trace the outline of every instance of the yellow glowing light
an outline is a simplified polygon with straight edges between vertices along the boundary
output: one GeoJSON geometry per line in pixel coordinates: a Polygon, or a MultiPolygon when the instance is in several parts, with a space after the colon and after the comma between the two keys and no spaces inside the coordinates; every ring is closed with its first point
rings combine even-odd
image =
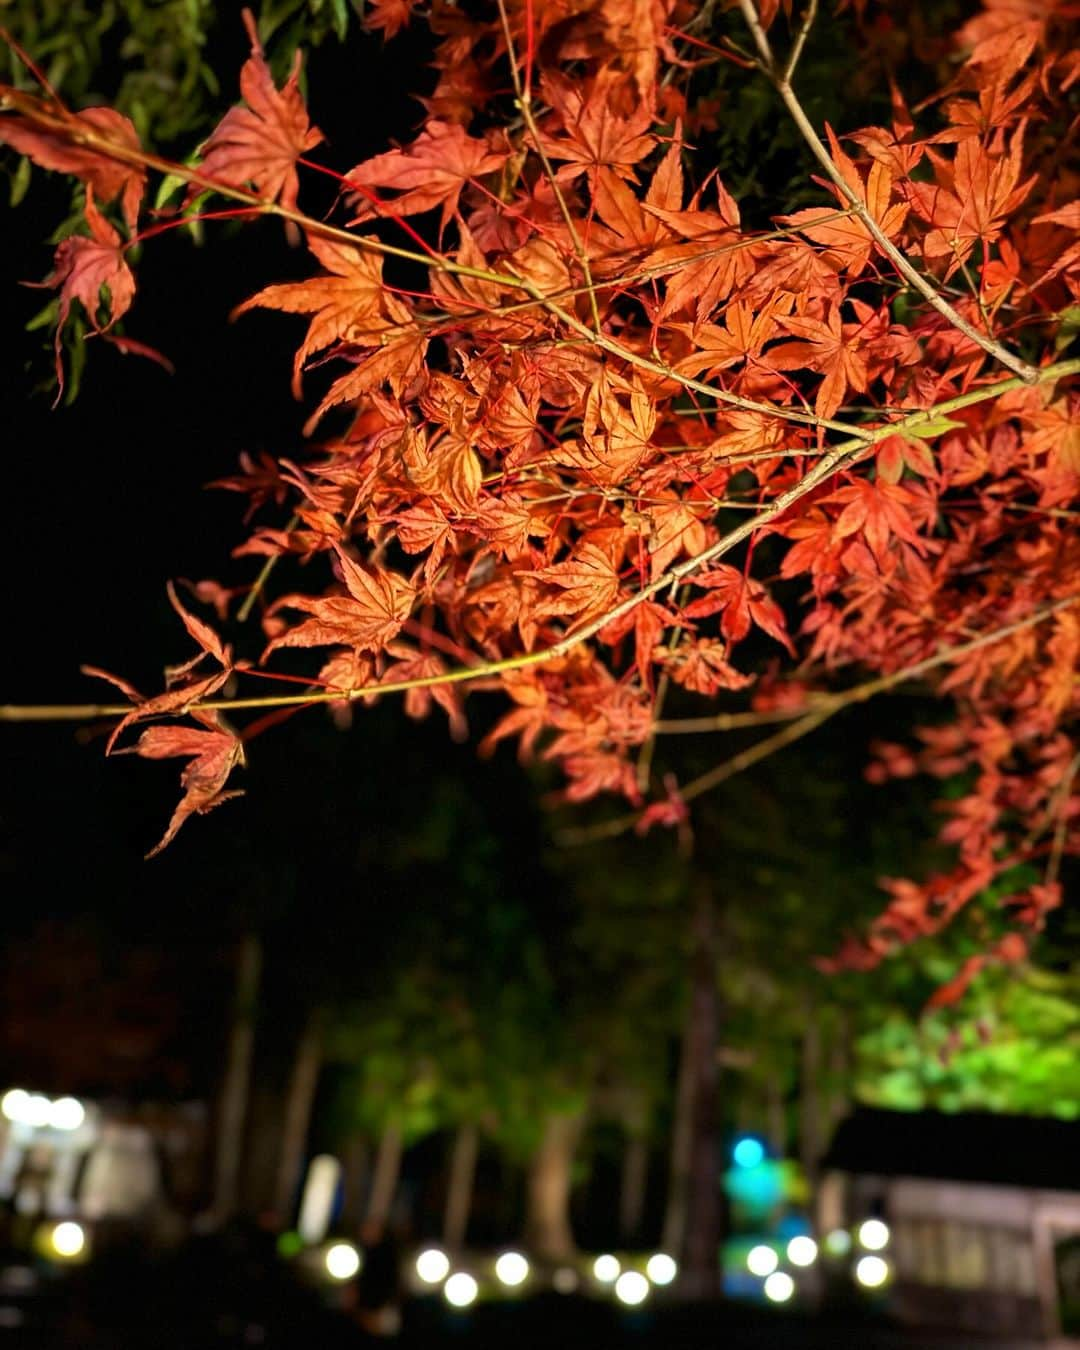
{"type": "Polygon", "coordinates": [[[61,1257],[69,1258],[77,1256],[83,1251],[86,1239],[84,1230],[81,1225],[73,1221],[65,1221],[56,1225],[51,1234],[50,1241],[54,1252],[61,1257]]]}
{"type": "Polygon", "coordinates": [[[775,1271],[779,1263],[779,1259],[775,1250],[769,1246],[762,1244],[752,1248],[746,1257],[746,1264],[751,1273],[760,1277],[765,1277],[775,1271]]]}
{"type": "Polygon", "coordinates": [[[621,1270],[620,1261],[612,1254],[602,1254],[596,1258],[593,1264],[593,1273],[596,1279],[603,1283],[614,1283],[619,1277],[621,1270]]]}
{"type": "Polygon", "coordinates": [[[794,1265],[800,1267],[808,1267],[817,1259],[818,1251],[816,1242],[808,1236],[803,1235],[794,1237],[787,1245],[787,1258],[794,1265]]]}
{"type": "Polygon", "coordinates": [[[855,1267],[855,1275],[858,1282],[866,1288],[878,1288],[885,1283],[889,1275],[889,1267],[887,1262],[879,1256],[868,1255],[860,1258],[855,1267]]]}
{"type": "Polygon", "coordinates": [[[887,1224],[877,1219],[868,1219],[861,1224],[858,1230],[858,1240],[861,1246],[871,1251],[878,1251],[884,1249],[889,1241],[890,1234],[887,1224]]]}
{"type": "Polygon", "coordinates": [[[424,1283],[433,1284],[439,1284],[445,1279],[450,1269],[450,1262],[445,1252],[437,1248],[430,1248],[421,1252],[416,1259],[415,1268],[418,1276],[424,1283]]]}
{"type": "Polygon", "coordinates": [[[457,1272],[448,1278],[443,1289],[444,1296],[451,1305],[458,1308],[463,1308],[473,1304],[478,1294],[478,1284],[472,1276],[463,1272],[457,1272]]]}
{"type": "Polygon", "coordinates": [[[650,1286],[645,1276],[636,1271],[628,1271],[621,1274],[615,1282],[614,1290],[617,1298],[623,1303],[629,1306],[636,1306],[642,1303],[648,1295],[650,1286]]]}
{"type": "Polygon", "coordinates": [[[579,1278],[577,1272],[569,1267],[561,1267],[555,1271],[552,1280],[553,1287],[559,1294],[570,1294],[576,1291],[579,1285],[579,1278]]]}
{"type": "Polygon", "coordinates": [[[530,1268],[528,1260],[520,1253],[515,1251],[510,1251],[502,1254],[495,1263],[495,1273],[500,1282],[506,1286],[515,1287],[521,1285],[528,1277],[530,1268]]]}
{"type": "Polygon", "coordinates": [[[27,1099],[23,1107],[22,1118],[23,1123],[35,1128],[40,1128],[49,1124],[52,1104],[47,1096],[39,1094],[31,1094],[27,1099]]]}
{"type": "Polygon", "coordinates": [[[764,1287],[765,1296],[772,1302],[781,1303],[788,1301],[795,1292],[795,1285],[791,1276],[783,1271],[775,1271],[765,1280],[764,1287]]]}
{"type": "Polygon", "coordinates": [[[24,1089],[16,1088],[6,1092],[0,1102],[0,1110],[9,1121],[19,1123],[23,1121],[27,1105],[30,1099],[29,1095],[24,1089]]]}
{"type": "Polygon", "coordinates": [[[351,1243],[341,1242],[333,1245],[327,1250],[324,1258],[327,1271],[334,1279],[347,1280],[354,1276],[360,1268],[361,1261],[357,1250],[351,1243]]]}
{"type": "Polygon", "coordinates": [[[657,1253],[649,1258],[646,1268],[647,1275],[654,1285],[663,1286],[670,1284],[676,1278],[678,1267],[674,1259],[666,1253],[657,1253]]]}

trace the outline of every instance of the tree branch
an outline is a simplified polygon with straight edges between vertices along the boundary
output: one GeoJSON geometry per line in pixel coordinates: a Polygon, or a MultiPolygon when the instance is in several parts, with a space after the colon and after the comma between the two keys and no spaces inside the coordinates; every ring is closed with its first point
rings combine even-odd
{"type": "Polygon", "coordinates": [[[1036,370],[990,336],[979,332],[960,315],[907,259],[886,236],[865,204],[840,172],[807,116],[789,81],[790,71],[780,72],[768,37],[761,24],[753,0],[739,0],[740,7],[760,53],[762,68],[773,84],[804,139],[833,183],[848,200],[870,234],[903,278],[957,330],[1029,384],[1035,382],[1036,370]]]}

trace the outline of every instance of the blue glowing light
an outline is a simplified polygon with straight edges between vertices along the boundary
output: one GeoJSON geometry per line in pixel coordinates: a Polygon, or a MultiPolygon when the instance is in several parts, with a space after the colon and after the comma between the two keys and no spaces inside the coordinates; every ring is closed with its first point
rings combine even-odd
{"type": "Polygon", "coordinates": [[[761,1142],[753,1137],[747,1136],[741,1138],[735,1143],[732,1156],[736,1166],[749,1169],[757,1167],[764,1161],[765,1151],[761,1142]]]}

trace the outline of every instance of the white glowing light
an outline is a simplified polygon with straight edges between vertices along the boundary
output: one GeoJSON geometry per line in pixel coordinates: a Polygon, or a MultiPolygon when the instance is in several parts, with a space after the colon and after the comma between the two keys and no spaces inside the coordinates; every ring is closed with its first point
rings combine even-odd
{"type": "Polygon", "coordinates": [[[82,1103],[75,1098],[69,1096],[57,1099],[50,1104],[48,1123],[53,1129],[64,1131],[75,1131],[84,1123],[86,1113],[82,1103]]]}
{"type": "Polygon", "coordinates": [[[559,1294],[573,1294],[579,1286],[579,1278],[577,1273],[573,1268],[563,1267],[556,1270],[552,1278],[553,1287],[559,1294]]]}
{"type": "Polygon", "coordinates": [[[479,1291],[477,1281],[470,1275],[463,1272],[457,1272],[448,1278],[443,1289],[444,1296],[453,1307],[464,1308],[474,1303],[479,1291]]]}
{"type": "Polygon", "coordinates": [[[868,1219],[861,1224],[858,1230],[858,1239],[861,1246],[871,1251],[878,1251],[884,1249],[889,1241],[890,1234],[887,1224],[877,1219],[868,1219]]]}
{"type": "Polygon", "coordinates": [[[877,1288],[884,1284],[889,1275],[889,1267],[887,1262],[879,1256],[868,1255],[860,1258],[856,1265],[855,1274],[857,1281],[866,1288],[877,1288]]]}
{"type": "Polygon", "coordinates": [[[657,1253],[649,1258],[646,1268],[646,1273],[654,1285],[663,1286],[670,1284],[676,1278],[678,1267],[674,1259],[666,1253],[657,1253]]]}
{"type": "Polygon", "coordinates": [[[628,1271],[621,1274],[616,1281],[614,1286],[616,1297],[623,1303],[629,1306],[636,1306],[642,1303],[649,1293],[649,1283],[645,1276],[636,1271],[628,1271]]]}
{"type": "Polygon", "coordinates": [[[49,1125],[52,1104],[47,1096],[39,1094],[31,1094],[25,1102],[22,1114],[22,1122],[34,1128],[39,1128],[49,1125]]]}
{"type": "Polygon", "coordinates": [[[515,1287],[521,1285],[528,1277],[530,1268],[528,1260],[520,1253],[515,1251],[510,1251],[502,1254],[495,1263],[495,1273],[500,1282],[506,1286],[515,1287]]]}
{"type": "Polygon", "coordinates": [[[787,1245],[787,1258],[794,1265],[800,1267],[807,1267],[813,1264],[818,1254],[818,1248],[816,1242],[808,1236],[795,1236],[787,1245]]]}
{"type": "Polygon", "coordinates": [[[342,1242],[332,1245],[327,1251],[324,1258],[327,1271],[334,1279],[343,1280],[349,1279],[357,1273],[361,1263],[358,1251],[352,1244],[342,1242]]]}
{"type": "Polygon", "coordinates": [[[450,1262],[445,1252],[437,1248],[430,1248],[421,1252],[416,1259],[415,1266],[418,1277],[424,1282],[430,1284],[437,1284],[442,1282],[450,1271],[450,1262]]]}
{"type": "Polygon", "coordinates": [[[845,1229],[838,1229],[830,1232],[825,1239],[825,1246],[830,1255],[837,1256],[843,1256],[851,1249],[851,1236],[845,1229]]]}
{"type": "Polygon", "coordinates": [[[764,1287],[765,1296],[772,1302],[781,1303],[788,1301],[795,1292],[795,1285],[791,1276],[783,1271],[775,1271],[765,1280],[764,1287]]]}
{"type": "Polygon", "coordinates": [[[50,1240],[54,1251],[60,1256],[69,1258],[79,1255],[85,1246],[85,1233],[81,1225],[72,1221],[65,1221],[56,1225],[52,1232],[50,1240]]]}
{"type": "Polygon", "coordinates": [[[752,1274],[761,1277],[767,1276],[777,1269],[779,1261],[776,1251],[772,1247],[762,1244],[753,1247],[747,1255],[746,1262],[748,1268],[752,1274]]]}
{"type": "Polygon", "coordinates": [[[29,1095],[24,1089],[16,1088],[6,1092],[0,1102],[0,1110],[9,1121],[19,1123],[23,1121],[27,1105],[30,1099],[29,1095]]]}
{"type": "Polygon", "coordinates": [[[614,1283],[619,1277],[621,1270],[620,1262],[614,1255],[604,1254],[597,1257],[593,1264],[593,1273],[596,1279],[603,1283],[614,1283]]]}

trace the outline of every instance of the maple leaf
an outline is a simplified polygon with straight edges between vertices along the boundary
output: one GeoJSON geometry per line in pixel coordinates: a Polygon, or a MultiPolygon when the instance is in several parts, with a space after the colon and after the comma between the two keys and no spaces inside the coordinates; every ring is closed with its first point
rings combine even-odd
{"type": "Polygon", "coordinates": [[[598,637],[601,642],[614,645],[632,632],[634,636],[635,664],[642,684],[648,687],[651,683],[654,655],[664,630],[676,622],[675,616],[663,606],[652,601],[646,601],[639,604],[632,610],[606,625],[600,630],[598,637]]]}
{"type": "MultiPolygon", "coordinates": [[[[798,212],[777,217],[782,223],[794,226],[808,238],[823,246],[825,259],[838,270],[845,270],[855,277],[863,272],[876,245],[868,227],[858,215],[853,214],[834,220],[816,224],[827,213],[818,208],[808,208],[798,212]]],[[[890,205],[894,180],[889,167],[877,158],[871,165],[865,183],[856,165],[842,150],[831,128],[826,126],[833,161],[844,180],[863,204],[887,238],[896,238],[910,208],[904,201],[890,205]]],[[[842,207],[849,206],[849,200],[837,186],[832,188],[842,207]]]]}
{"type": "Polygon", "coordinates": [[[218,726],[209,718],[205,718],[208,730],[179,726],[156,726],[145,729],[136,743],[120,753],[133,753],[148,759],[187,757],[191,760],[181,773],[182,798],[174,811],[162,839],[144,856],[148,859],[157,855],[171,842],[187,819],[194,814],[205,814],[226,801],[242,795],[241,790],[225,791],[224,786],[233,769],[245,762],[242,742],[233,733],[218,726]]]}
{"type": "Polygon", "coordinates": [[[618,564],[622,551],[622,531],[614,529],[593,530],[576,549],[572,558],[530,574],[540,583],[558,588],[558,592],[536,606],[536,618],[555,617],[576,618],[578,626],[589,621],[615,605],[619,590],[618,564]]]}
{"type": "MultiPolygon", "coordinates": [[[[202,147],[203,155],[199,168],[202,175],[229,187],[251,187],[257,194],[288,209],[296,209],[299,184],[296,161],[325,138],[319,130],[311,126],[298,80],[302,59],[300,51],[296,51],[292,71],[280,91],[275,86],[260,43],[251,11],[244,9],[243,18],[251,43],[251,54],[241,70],[240,83],[245,106],[238,105],[229,110],[202,147]]],[[[189,203],[205,189],[193,184],[188,197],[189,203]]]]}
{"type": "Polygon", "coordinates": [[[704,372],[714,372],[759,356],[765,344],[775,335],[778,325],[778,316],[789,314],[796,298],[788,292],[775,295],[757,314],[745,301],[731,301],[724,310],[724,326],[708,323],[693,325],[678,323],[669,325],[672,329],[682,332],[695,343],[699,349],[675,362],[674,368],[681,373],[699,377],[704,372]]]}
{"type": "Polygon", "coordinates": [[[378,390],[385,382],[398,395],[423,372],[423,362],[429,341],[422,333],[414,332],[392,340],[361,357],[355,370],[339,378],[331,387],[314,412],[304,425],[304,434],[309,436],[327,411],[340,404],[352,401],[378,390]]]}
{"type": "Polygon", "coordinates": [[[879,565],[885,565],[893,535],[919,550],[925,547],[925,542],[917,532],[910,515],[910,509],[916,499],[903,486],[885,481],[870,482],[860,478],[830,494],[825,501],[844,503],[844,509],[833,525],[833,538],[843,539],[857,531],[861,532],[879,565]]]}
{"type": "Polygon", "coordinates": [[[561,127],[561,135],[550,134],[546,120],[541,129],[540,144],[551,159],[565,162],[555,171],[558,181],[571,182],[582,174],[587,176],[591,187],[595,184],[601,169],[605,168],[617,177],[634,178],[634,168],[652,149],[656,139],[649,132],[653,116],[646,105],[639,105],[628,115],[616,111],[609,102],[607,85],[599,80],[586,90],[566,80],[545,77],[542,83],[543,96],[561,127]]]}
{"type": "Polygon", "coordinates": [[[263,289],[233,310],[233,319],[255,307],[272,308],[291,313],[314,314],[306,336],[295,356],[293,375],[293,393],[299,398],[303,365],[308,356],[339,341],[370,347],[395,323],[405,323],[410,316],[407,307],[383,287],[381,254],[309,233],[307,246],[329,272],[301,282],[273,285],[263,289]]]}
{"type": "Polygon", "coordinates": [[[786,620],[780,607],[768,594],[763,584],[728,565],[722,564],[717,567],[693,576],[693,584],[708,590],[709,594],[689,603],[684,611],[688,618],[703,618],[722,611],[721,632],[732,645],[745,638],[753,625],[758,626],[786,648],[791,656],[797,654],[786,629],[786,620]]]}
{"type": "Polygon", "coordinates": [[[711,697],[722,689],[736,691],[741,690],[753,683],[753,676],[741,673],[729,663],[727,644],[716,640],[692,638],[683,642],[675,653],[662,652],[662,663],[671,668],[673,679],[688,690],[711,697]]]}
{"type": "Polygon", "coordinates": [[[0,117],[0,140],[42,167],[76,176],[104,204],[120,196],[124,220],[129,228],[134,228],[146,183],[146,169],[111,158],[102,152],[78,143],[78,134],[86,127],[128,149],[137,151],[141,148],[136,130],[130,119],[109,107],[91,107],[76,113],[65,113],[64,121],[70,132],[39,127],[29,118],[18,116],[0,117]]]}
{"type": "MultiPolygon", "coordinates": [[[[761,362],[773,369],[782,371],[804,369],[822,371],[825,376],[817,390],[814,407],[817,417],[830,418],[842,404],[849,388],[865,393],[868,381],[865,360],[856,350],[850,331],[846,334],[836,305],[829,307],[825,320],[808,317],[789,316],[783,320],[783,327],[806,340],[781,343],[762,355],[761,362]]],[[[848,329],[858,329],[858,325],[850,325],[848,329]]]]}
{"type": "Polygon", "coordinates": [[[392,38],[408,25],[414,13],[417,0],[367,0],[363,15],[363,26],[369,31],[381,31],[384,41],[392,38]]]}
{"type": "Polygon", "coordinates": [[[124,257],[124,248],[118,232],[96,209],[92,188],[88,187],[85,214],[91,236],[73,235],[59,243],[55,253],[53,271],[44,284],[59,287],[59,305],[54,345],[57,376],[61,393],[63,388],[61,333],[75,299],[80,302],[92,327],[99,333],[105,333],[128,311],[134,297],[135,289],[134,277],[124,257]],[[99,313],[104,304],[102,297],[106,293],[109,315],[105,323],[99,322],[99,313]]]}
{"type": "Polygon", "coordinates": [[[408,147],[385,152],[359,164],[347,176],[347,183],[361,186],[371,193],[390,188],[400,194],[388,202],[373,201],[369,195],[353,195],[356,212],[353,224],[380,215],[395,217],[413,215],[440,206],[442,229],[458,214],[460,194],[470,181],[501,169],[509,156],[508,149],[497,146],[492,139],[471,138],[459,124],[435,120],[428,122],[419,136],[408,147]]]}
{"type": "Polygon", "coordinates": [[[318,598],[291,594],[279,599],[272,608],[272,613],[284,608],[297,610],[313,616],[275,637],[266,649],[263,660],[277,648],[343,645],[362,652],[382,649],[400,630],[412,608],[416,595],[414,585],[398,574],[377,566],[364,568],[334,544],[348,595],[318,598]]]}
{"type": "Polygon", "coordinates": [[[1004,155],[992,156],[974,137],[960,142],[953,163],[929,150],[938,184],[907,182],[905,190],[915,212],[932,226],[921,244],[927,258],[949,257],[951,261],[946,272],[947,278],[969,257],[977,241],[988,245],[997,239],[1009,216],[1026,199],[1038,179],[1037,173],[1020,184],[1024,127],[1022,123],[1016,130],[1004,155]]]}
{"type": "MultiPolygon", "coordinates": [[[[429,715],[433,703],[438,704],[448,716],[452,739],[460,742],[466,738],[468,729],[464,713],[461,688],[450,684],[442,684],[408,690],[405,694],[405,709],[407,715],[421,721],[429,715]]],[[[386,668],[380,683],[387,684],[436,677],[446,674],[447,665],[436,653],[417,651],[403,643],[391,642],[387,649],[390,654],[401,658],[386,668]]]]}

